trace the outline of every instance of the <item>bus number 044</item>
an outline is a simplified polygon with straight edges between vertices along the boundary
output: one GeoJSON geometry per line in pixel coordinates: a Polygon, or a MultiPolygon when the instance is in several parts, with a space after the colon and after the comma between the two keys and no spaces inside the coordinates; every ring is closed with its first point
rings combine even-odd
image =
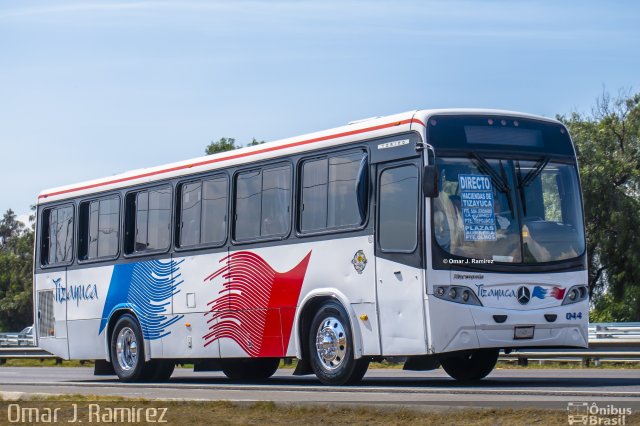
{"type": "Polygon", "coordinates": [[[569,320],[582,319],[582,312],[567,312],[566,315],[566,320],[569,320]]]}

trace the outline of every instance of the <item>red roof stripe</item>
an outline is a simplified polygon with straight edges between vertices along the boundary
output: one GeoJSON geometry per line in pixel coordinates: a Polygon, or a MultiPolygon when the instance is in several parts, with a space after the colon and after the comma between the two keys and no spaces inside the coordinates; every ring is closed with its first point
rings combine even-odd
{"type": "Polygon", "coordinates": [[[182,165],[135,175],[77,187],[40,195],[38,199],[99,187],[143,178],[171,172],[215,163],[259,154],[313,143],[343,137],[364,133],[405,124],[417,123],[424,127],[426,127],[422,121],[416,118],[412,118],[360,129],[328,135],[272,147],[268,147],[251,152],[247,152],[218,158],[214,158],[194,163],[182,165]]]}

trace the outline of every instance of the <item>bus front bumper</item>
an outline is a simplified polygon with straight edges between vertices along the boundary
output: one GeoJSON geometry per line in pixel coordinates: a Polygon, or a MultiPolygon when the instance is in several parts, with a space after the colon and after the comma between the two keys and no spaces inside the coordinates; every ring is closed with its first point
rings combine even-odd
{"type": "Polygon", "coordinates": [[[439,353],[482,348],[503,348],[567,347],[588,348],[588,301],[550,308],[530,310],[497,309],[480,306],[464,305],[430,297],[427,302],[430,320],[429,335],[429,345],[434,353],[439,353]],[[532,337],[522,338],[516,337],[516,329],[528,328],[530,332],[532,327],[532,337]],[[581,312],[582,319],[575,316],[576,312],[581,312]]]}

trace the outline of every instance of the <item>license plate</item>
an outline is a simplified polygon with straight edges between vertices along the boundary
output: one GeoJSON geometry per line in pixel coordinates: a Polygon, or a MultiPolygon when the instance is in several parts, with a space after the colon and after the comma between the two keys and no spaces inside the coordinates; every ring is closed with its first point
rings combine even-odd
{"type": "Polygon", "coordinates": [[[522,326],[520,327],[515,327],[514,330],[514,339],[532,339],[534,336],[534,331],[535,327],[533,326],[522,326]]]}

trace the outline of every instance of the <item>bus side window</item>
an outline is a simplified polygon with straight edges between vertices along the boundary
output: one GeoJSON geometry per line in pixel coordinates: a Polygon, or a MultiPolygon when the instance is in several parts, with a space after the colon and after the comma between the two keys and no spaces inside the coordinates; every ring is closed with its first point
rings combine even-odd
{"type": "Polygon", "coordinates": [[[228,180],[226,176],[218,176],[210,179],[180,184],[179,219],[178,246],[184,248],[202,246],[221,245],[226,241],[227,227],[228,195],[228,180]]]}
{"type": "Polygon", "coordinates": [[[227,231],[228,191],[229,182],[226,176],[203,181],[202,196],[202,204],[201,244],[214,244],[218,245],[222,244],[226,241],[227,231]]]}
{"type": "Polygon", "coordinates": [[[81,203],[79,209],[79,239],[78,258],[81,260],[89,260],[103,258],[110,258],[118,255],[119,236],[120,204],[120,200],[118,196],[89,201],[81,203]]]}
{"type": "Polygon", "coordinates": [[[289,232],[290,226],[291,176],[291,168],[288,164],[238,173],[235,179],[235,211],[234,238],[239,241],[243,241],[260,238],[283,236],[289,232]]]}
{"type": "Polygon", "coordinates": [[[179,247],[185,247],[194,246],[200,244],[200,235],[202,207],[202,181],[183,184],[181,188],[180,232],[179,247]]]}
{"type": "Polygon", "coordinates": [[[359,151],[331,155],[324,158],[307,160],[303,162],[302,169],[301,202],[300,211],[299,228],[301,232],[317,232],[336,228],[355,227],[362,225],[366,218],[368,186],[366,169],[368,165],[365,152],[359,151]]]}
{"type": "Polygon", "coordinates": [[[73,247],[74,207],[69,205],[44,210],[42,219],[43,229],[43,235],[41,249],[41,265],[49,265],[64,264],[72,261],[73,247]]]}
{"type": "Polygon", "coordinates": [[[125,252],[129,254],[146,251],[168,250],[171,239],[170,225],[171,221],[171,187],[165,186],[127,194],[125,233],[126,237],[125,246],[125,252]]]}

